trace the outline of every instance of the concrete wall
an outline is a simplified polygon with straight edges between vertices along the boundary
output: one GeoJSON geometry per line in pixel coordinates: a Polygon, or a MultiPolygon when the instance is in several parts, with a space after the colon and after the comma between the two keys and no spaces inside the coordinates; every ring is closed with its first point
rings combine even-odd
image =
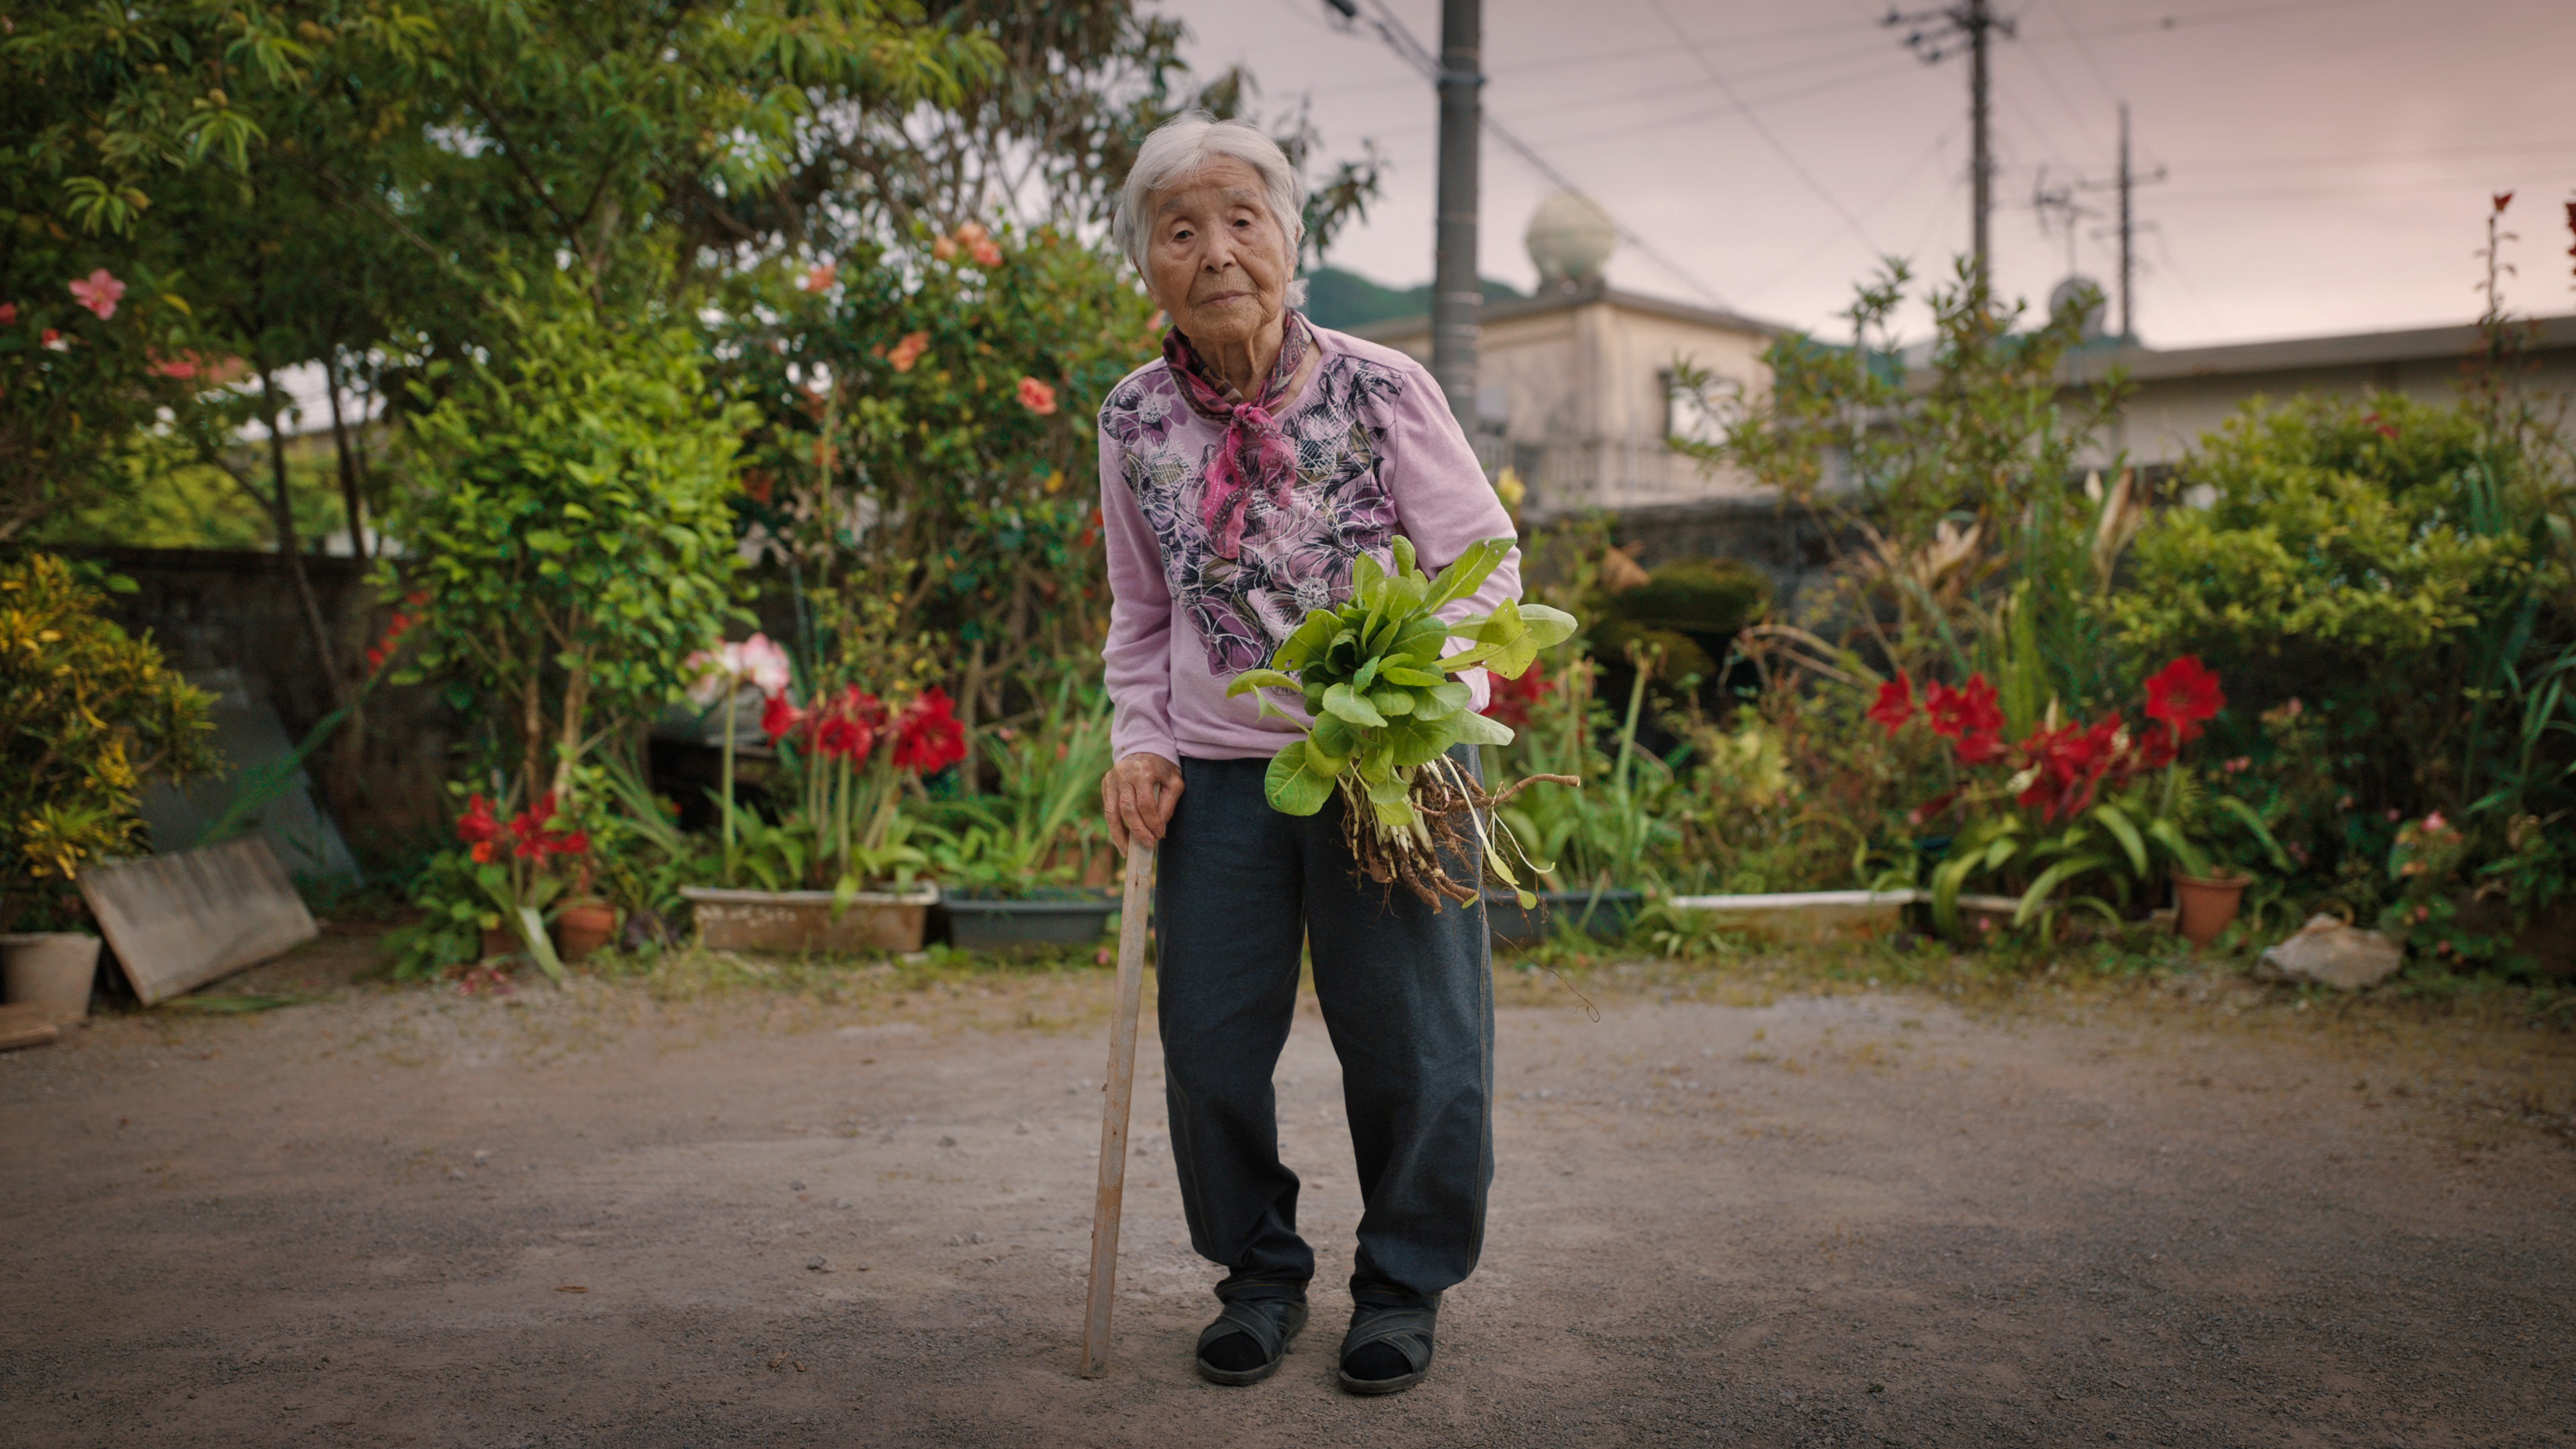
{"type": "MultiPolygon", "coordinates": [[[[1760,360],[1769,336],[1755,327],[1723,326],[1598,295],[1560,304],[1501,304],[1484,325],[1480,351],[1480,385],[1488,411],[1499,411],[1510,463],[1532,490],[1524,512],[1539,519],[1591,507],[1622,508],[1766,496],[1743,477],[1710,469],[1666,447],[1667,375],[1679,357],[1758,394],[1769,380],[1760,360]]],[[[1368,336],[1428,363],[1431,338],[1426,318],[1368,328],[1368,336]]]]}

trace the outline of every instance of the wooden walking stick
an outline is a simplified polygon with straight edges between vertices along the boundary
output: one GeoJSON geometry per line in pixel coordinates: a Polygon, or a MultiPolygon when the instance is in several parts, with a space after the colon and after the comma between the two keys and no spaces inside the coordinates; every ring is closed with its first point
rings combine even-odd
{"type": "Polygon", "coordinates": [[[1131,838],[1127,851],[1114,1011],[1105,1095],[1081,1374],[1093,1378],[1106,1374],[1109,1355],[1128,1131],[1131,1111],[1142,970],[1155,848],[1145,840],[1131,838]]]}

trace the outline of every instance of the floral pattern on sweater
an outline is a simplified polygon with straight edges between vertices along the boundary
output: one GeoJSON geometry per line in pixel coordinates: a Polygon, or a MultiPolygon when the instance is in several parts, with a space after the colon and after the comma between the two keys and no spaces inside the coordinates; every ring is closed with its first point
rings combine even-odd
{"type": "Polygon", "coordinates": [[[1121,475],[1159,544],[1164,573],[1175,600],[1200,633],[1211,673],[1223,678],[1259,666],[1311,610],[1334,607],[1347,596],[1353,565],[1363,550],[1386,562],[1399,516],[1384,473],[1386,441],[1406,379],[1392,368],[1348,354],[1326,354],[1311,382],[1309,398],[1281,421],[1297,454],[1297,482],[1285,507],[1259,496],[1249,502],[1238,559],[1216,554],[1199,506],[1219,429],[1187,407],[1166,367],[1149,367],[1112,392],[1100,422],[1121,453],[1121,475]]]}

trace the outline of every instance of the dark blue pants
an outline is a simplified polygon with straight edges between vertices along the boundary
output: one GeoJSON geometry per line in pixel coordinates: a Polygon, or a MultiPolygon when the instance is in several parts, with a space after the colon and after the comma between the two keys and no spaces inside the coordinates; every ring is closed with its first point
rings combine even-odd
{"type": "Polygon", "coordinates": [[[1273,811],[1262,794],[1267,760],[1183,760],[1185,787],[1159,852],[1157,988],[1173,1151],[1194,1250],[1229,1269],[1220,1298],[1300,1294],[1315,1270],[1312,1250],[1295,1230],[1299,1178],[1280,1162],[1272,1075],[1295,1013],[1302,946],[1310,945],[1316,993],[1342,1072],[1362,1202],[1353,1291],[1428,1297],[1466,1278],[1479,1258],[1492,1168],[1493,1013],[1486,919],[1481,905],[1432,908],[1399,886],[1391,891],[1356,875],[1344,838],[1341,800],[1302,820],[1273,811]]]}

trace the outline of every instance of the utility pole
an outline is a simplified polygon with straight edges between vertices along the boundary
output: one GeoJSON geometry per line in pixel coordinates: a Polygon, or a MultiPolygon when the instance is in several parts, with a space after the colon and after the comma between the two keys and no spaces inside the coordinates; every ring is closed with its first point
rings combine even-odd
{"type": "Polygon", "coordinates": [[[1990,141],[1990,96],[1989,37],[1995,31],[2010,39],[2016,35],[2016,20],[1994,15],[1987,0],[1966,0],[1940,9],[1907,12],[1891,9],[1881,22],[1888,28],[1909,27],[1904,42],[1927,64],[1935,64],[1964,47],[1970,54],[1970,114],[1972,130],[1972,258],[1980,283],[1991,284],[1989,253],[1993,168],[1990,141]]]}
{"type": "Polygon", "coordinates": [[[1481,0],[1443,0],[1440,66],[1438,77],[1439,116],[1432,371],[1462,429],[1472,434],[1478,424],[1477,386],[1483,297],[1478,265],[1479,176],[1481,119],[1481,0]]]}
{"type": "Polygon", "coordinates": [[[2161,166],[2146,174],[2138,171],[2133,162],[2129,106],[2124,102],[2119,105],[2119,147],[2115,177],[2109,181],[2075,181],[2076,189],[2093,191],[2114,190],[2117,196],[2117,236],[2118,248],[2120,337],[2135,340],[2135,246],[2134,192],[2138,186],[2159,183],[2167,178],[2167,169],[2161,166]]]}

